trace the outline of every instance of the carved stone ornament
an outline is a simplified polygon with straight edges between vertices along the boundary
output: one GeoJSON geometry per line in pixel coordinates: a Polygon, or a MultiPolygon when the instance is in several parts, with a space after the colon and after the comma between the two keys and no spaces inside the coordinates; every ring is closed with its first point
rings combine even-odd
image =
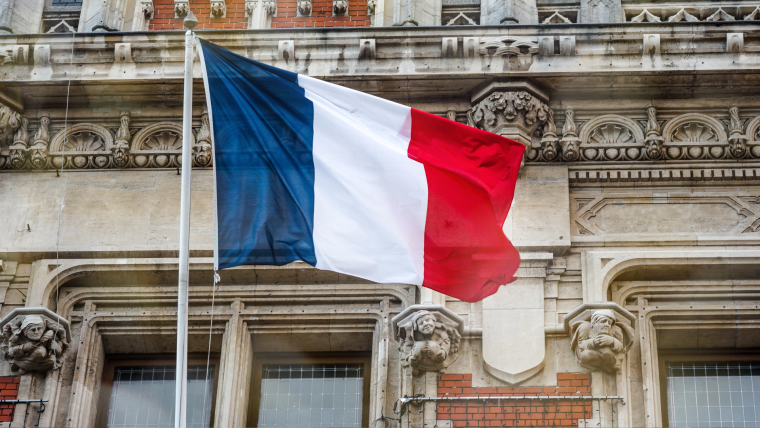
{"type": "Polygon", "coordinates": [[[201,117],[201,126],[195,136],[196,142],[193,147],[193,161],[196,166],[206,167],[211,165],[212,159],[212,154],[211,137],[208,114],[205,108],[201,117]]]}
{"type": "Polygon", "coordinates": [[[333,16],[345,16],[348,12],[348,1],[346,0],[333,0],[333,6],[332,10],[333,12],[333,16]]]}
{"type": "Polygon", "coordinates": [[[650,159],[659,159],[662,155],[662,148],[664,139],[661,135],[661,129],[656,117],[656,108],[650,105],[647,109],[647,114],[648,118],[646,128],[645,146],[647,154],[650,159]]]}
{"type": "Polygon", "coordinates": [[[378,0],[368,0],[367,5],[367,11],[368,15],[373,15],[376,13],[377,1],[378,0]]]}
{"type": "Polygon", "coordinates": [[[224,18],[226,15],[226,9],[227,11],[226,5],[224,1],[217,1],[211,0],[211,6],[210,11],[213,18],[224,18]]]}
{"type": "Polygon", "coordinates": [[[299,0],[297,3],[297,15],[300,16],[310,16],[311,14],[312,8],[312,4],[310,0],[299,0]]]}
{"type": "Polygon", "coordinates": [[[440,305],[413,305],[408,308],[392,319],[394,338],[400,342],[399,348],[402,366],[411,368],[413,376],[417,376],[424,372],[442,372],[458,358],[461,336],[463,329],[463,319],[450,310],[440,305]]]}
{"type": "Polygon", "coordinates": [[[3,345],[3,356],[10,363],[12,371],[22,375],[28,372],[46,372],[52,369],[60,368],[62,357],[68,348],[71,341],[71,333],[68,321],[45,308],[18,308],[14,310],[0,321],[0,326],[6,341],[3,345]]]}
{"type": "Polygon", "coordinates": [[[184,18],[188,15],[189,11],[189,6],[187,2],[176,2],[175,0],[174,8],[175,14],[175,18],[184,18]]]}
{"type": "Polygon", "coordinates": [[[274,16],[277,12],[277,5],[276,1],[272,0],[273,1],[263,1],[261,6],[265,9],[264,10],[268,16],[274,16]]]}
{"type": "Polygon", "coordinates": [[[115,142],[111,150],[114,164],[119,167],[125,167],[129,163],[130,149],[129,144],[131,136],[129,129],[130,119],[130,114],[127,110],[120,113],[120,126],[116,134],[115,142]]]}
{"type": "Polygon", "coordinates": [[[543,130],[543,134],[541,142],[541,153],[544,160],[549,161],[553,160],[558,156],[559,142],[556,126],[554,122],[554,109],[548,109],[547,114],[547,119],[543,130]]]}
{"type": "Polygon", "coordinates": [[[33,168],[38,169],[43,169],[48,165],[49,155],[48,151],[49,147],[50,135],[48,130],[50,121],[49,117],[42,117],[40,120],[40,125],[35,134],[33,143],[29,149],[28,153],[30,164],[31,162],[33,168]]]}
{"type": "Polygon", "coordinates": [[[483,56],[504,57],[507,61],[505,67],[509,69],[526,69],[531,66],[535,57],[539,52],[539,48],[538,43],[532,40],[510,36],[506,36],[493,39],[481,39],[478,53],[483,56]]]}
{"type": "Polygon", "coordinates": [[[743,132],[743,124],[739,117],[739,107],[734,105],[729,107],[730,122],[729,129],[729,135],[728,139],[729,143],[729,151],[734,158],[741,158],[746,154],[747,150],[746,144],[748,139],[746,135],[743,132]]]}
{"type": "Polygon", "coordinates": [[[580,365],[591,370],[609,373],[619,373],[621,369],[621,362],[631,347],[635,338],[633,326],[635,316],[615,303],[605,302],[603,303],[586,303],[567,314],[564,319],[564,327],[571,335],[571,349],[575,354],[580,365]]]}
{"type": "MultiPolygon", "coordinates": [[[[499,91],[491,93],[467,112],[470,125],[492,132],[504,135],[502,129],[506,127],[517,126],[526,137],[532,136],[541,124],[547,120],[548,112],[548,106],[538,98],[525,91],[499,91]]],[[[523,141],[524,144],[530,141],[523,141]]]]}
{"type": "Polygon", "coordinates": [[[579,148],[581,140],[578,138],[577,131],[577,127],[574,121],[574,110],[568,107],[565,111],[565,121],[562,132],[563,136],[560,142],[562,149],[562,153],[564,160],[572,161],[577,160],[580,156],[579,148]]]}

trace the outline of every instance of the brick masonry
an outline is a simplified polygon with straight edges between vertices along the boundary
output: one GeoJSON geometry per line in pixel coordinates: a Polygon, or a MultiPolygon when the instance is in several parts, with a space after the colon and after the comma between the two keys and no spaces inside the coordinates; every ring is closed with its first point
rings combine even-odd
{"type": "MultiPolygon", "coordinates": [[[[296,0],[279,0],[277,4],[278,8],[277,16],[272,19],[272,28],[354,27],[365,27],[370,26],[370,18],[367,14],[367,0],[349,0],[349,9],[348,16],[332,16],[332,0],[322,1],[312,1],[312,15],[308,17],[296,17],[296,0]]],[[[213,18],[210,13],[210,0],[190,0],[189,5],[199,22],[196,30],[219,29],[247,29],[249,19],[245,17],[245,0],[226,0],[227,10],[225,18],[213,18]]],[[[150,21],[149,26],[150,30],[183,30],[182,19],[174,19],[174,0],[154,0],[154,17],[150,21]]]]}
{"type": "MultiPolygon", "coordinates": [[[[0,377],[0,399],[17,399],[20,377],[0,377]]],[[[15,404],[0,404],[0,422],[12,422],[15,404]]]]}
{"type": "MultiPolygon", "coordinates": [[[[578,419],[587,419],[592,417],[592,402],[584,400],[559,400],[554,401],[522,400],[490,400],[480,401],[470,400],[439,402],[437,409],[437,420],[451,420],[452,427],[562,427],[577,426],[578,419]]],[[[472,374],[445,374],[438,377],[438,397],[485,397],[508,396],[591,396],[590,373],[559,373],[557,386],[549,387],[472,387],[472,374]]]]}

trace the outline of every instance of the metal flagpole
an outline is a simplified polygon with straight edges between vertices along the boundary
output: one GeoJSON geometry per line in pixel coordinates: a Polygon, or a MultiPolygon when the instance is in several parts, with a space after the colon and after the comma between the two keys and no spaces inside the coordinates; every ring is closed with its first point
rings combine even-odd
{"type": "Polygon", "coordinates": [[[186,428],[187,378],[188,307],[189,269],[189,243],[191,195],[192,147],[192,100],[194,35],[192,31],[198,22],[190,10],[183,23],[188,29],[185,35],[185,59],[184,82],[183,127],[181,194],[179,266],[178,297],[177,332],[176,370],[175,381],[175,428],[186,428]]]}

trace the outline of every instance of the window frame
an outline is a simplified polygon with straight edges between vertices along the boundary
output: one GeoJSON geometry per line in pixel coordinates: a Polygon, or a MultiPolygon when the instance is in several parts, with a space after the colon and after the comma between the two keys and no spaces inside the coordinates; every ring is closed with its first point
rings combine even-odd
{"type": "MultiPolygon", "coordinates": [[[[136,366],[140,367],[161,366],[176,366],[176,358],[174,354],[108,354],[104,365],[98,400],[98,406],[95,426],[99,428],[106,428],[115,368],[121,366],[136,366]]],[[[210,423],[210,427],[214,427],[216,396],[219,376],[219,353],[212,353],[208,365],[214,367],[215,373],[212,388],[210,423]]],[[[188,353],[188,365],[206,365],[208,356],[204,353],[188,353]]]]}
{"type": "Polygon", "coordinates": [[[369,422],[371,363],[371,352],[356,352],[334,353],[321,352],[309,353],[289,353],[279,352],[277,353],[254,353],[253,373],[251,377],[249,400],[249,409],[246,426],[256,428],[258,424],[261,395],[262,369],[264,365],[273,364],[364,364],[364,371],[362,406],[362,418],[361,427],[369,427],[369,422]]]}
{"type": "Polygon", "coordinates": [[[669,422],[669,414],[667,388],[667,363],[672,362],[701,362],[714,361],[719,362],[724,361],[728,362],[755,361],[760,361],[760,348],[725,348],[703,349],[686,349],[675,348],[671,349],[658,349],[659,377],[659,388],[663,427],[670,427],[669,422]]]}

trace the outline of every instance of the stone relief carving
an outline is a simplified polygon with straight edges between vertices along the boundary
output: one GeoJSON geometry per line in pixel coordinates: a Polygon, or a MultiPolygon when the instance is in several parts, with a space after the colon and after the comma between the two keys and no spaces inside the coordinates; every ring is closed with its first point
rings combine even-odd
{"type": "Polygon", "coordinates": [[[48,146],[50,139],[50,135],[48,129],[51,120],[47,117],[42,117],[40,120],[40,124],[34,136],[34,140],[28,152],[29,156],[29,160],[33,168],[38,169],[42,169],[46,167],[49,159],[48,150],[48,146]]]}
{"type": "Polygon", "coordinates": [[[127,111],[122,111],[120,115],[120,126],[116,134],[115,142],[111,150],[114,164],[118,167],[124,167],[128,164],[130,152],[129,143],[131,136],[129,129],[130,119],[130,113],[127,111]]]}
{"type": "Polygon", "coordinates": [[[175,14],[175,18],[185,18],[188,14],[190,9],[188,3],[185,1],[179,2],[175,0],[174,8],[175,14]]]}
{"type": "Polygon", "coordinates": [[[730,122],[729,129],[729,135],[728,139],[729,143],[729,150],[732,156],[736,158],[740,158],[744,156],[746,152],[746,143],[748,139],[743,132],[743,123],[739,117],[739,107],[735,105],[729,107],[730,122]]]}
{"type": "Polygon", "coordinates": [[[458,358],[461,337],[460,332],[462,327],[461,318],[447,309],[440,306],[426,305],[414,305],[393,318],[395,338],[400,342],[399,348],[402,366],[412,369],[412,375],[417,376],[424,372],[444,372],[446,368],[458,358]]]}
{"type": "Polygon", "coordinates": [[[7,342],[3,345],[5,359],[11,364],[11,370],[19,374],[24,374],[28,372],[46,372],[60,367],[62,358],[69,346],[71,336],[68,321],[43,308],[21,308],[13,311],[2,320],[2,332],[7,342]]]}
{"type": "Polygon", "coordinates": [[[656,118],[656,108],[653,106],[648,106],[647,111],[646,138],[645,142],[647,155],[650,159],[659,159],[662,155],[662,147],[664,139],[662,137],[660,131],[660,125],[656,118]]]}
{"type": "Polygon", "coordinates": [[[226,6],[225,1],[221,0],[219,1],[212,0],[211,5],[210,11],[213,18],[222,18],[226,17],[226,10],[227,10],[226,6]]]}
{"type": "Polygon", "coordinates": [[[298,0],[297,3],[297,16],[303,17],[308,16],[310,16],[312,11],[312,4],[310,0],[298,0]]]}
{"type": "Polygon", "coordinates": [[[635,121],[619,115],[602,115],[583,124],[579,137],[581,141],[581,160],[621,160],[625,158],[632,159],[638,159],[641,154],[641,150],[645,137],[640,127],[635,121]]]}
{"type": "Polygon", "coordinates": [[[756,196],[752,195],[734,194],[721,195],[693,193],[685,196],[676,196],[632,195],[624,193],[607,193],[601,196],[586,196],[580,193],[574,197],[571,212],[573,234],[580,235],[630,234],[634,235],[689,234],[716,235],[739,234],[756,232],[760,226],[760,206],[753,204],[756,196]],[[660,216],[669,218],[655,224],[629,216],[625,224],[609,220],[605,210],[611,207],[618,212],[612,214],[615,219],[626,214],[620,210],[630,210],[635,213],[640,205],[648,205],[658,212],[660,216]],[[718,216],[710,216],[717,210],[722,214],[718,216]],[[704,218],[713,218],[708,223],[704,218]],[[684,210],[683,205],[692,207],[684,210]]]}
{"type": "Polygon", "coordinates": [[[262,2],[262,6],[264,10],[268,16],[274,16],[277,12],[277,5],[276,1],[272,0],[273,1],[264,1],[262,2]]]}
{"type": "Polygon", "coordinates": [[[611,23],[624,22],[621,1],[619,0],[582,0],[580,3],[580,18],[579,22],[584,23],[611,23]]]}
{"type": "Polygon", "coordinates": [[[478,52],[480,55],[492,57],[503,57],[508,60],[509,68],[529,68],[539,51],[538,43],[531,40],[509,36],[492,39],[485,39],[481,40],[478,52]]]}
{"type": "Polygon", "coordinates": [[[182,129],[180,124],[171,122],[160,122],[155,124],[147,126],[136,133],[133,138],[131,150],[133,155],[132,160],[135,167],[181,167],[182,129]]]}
{"type": "Polygon", "coordinates": [[[193,148],[193,157],[194,165],[204,167],[210,166],[212,161],[212,154],[211,137],[208,114],[205,108],[201,118],[201,126],[195,136],[196,142],[193,148]]]}
{"type": "Polygon", "coordinates": [[[333,0],[333,4],[332,9],[334,17],[335,16],[343,16],[347,15],[348,11],[348,1],[346,0],[333,0]]]}
{"type": "Polygon", "coordinates": [[[499,91],[489,95],[467,112],[468,121],[470,125],[492,132],[497,132],[506,125],[513,124],[525,128],[528,135],[532,135],[547,119],[548,105],[526,91],[499,91]]]}
{"type": "Polygon", "coordinates": [[[562,149],[563,158],[566,160],[576,160],[580,157],[579,149],[581,141],[577,135],[577,128],[574,119],[574,110],[568,107],[565,111],[565,121],[562,132],[563,134],[562,138],[560,142],[562,149]]]}
{"type": "Polygon", "coordinates": [[[554,121],[554,109],[547,109],[547,120],[543,129],[543,134],[541,142],[541,153],[544,159],[548,161],[554,160],[557,157],[559,148],[559,140],[556,133],[557,131],[554,121]]]}
{"type": "Polygon", "coordinates": [[[110,149],[113,144],[113,137],[110,131],[104,127],[96,124],[84,123],[68,127],[65,137],[62,129],[52,137],[50,144],[51,162],[53,167],[57,169],[64,168],[104,168],[110,164],[110,149]],[[65,154],[65,165],[63,156],[65,154]]]}
{"type": "Polygon", "coordinates": [[[634,332],[632,328],[622,323],[618,323],[614,311],[607,309],[602,309],[594,312],[589,321],[582,321],[572,324],[571,329],[572,336],[571,347],[581,365],[589,369],[613,373],[620,372],[622,360],[633,343],[634,337],[634,332]]]}
{"type": "Polygon", "coordinates": [[[574,22],[560,13],[559,11],[555,11],[554,13],[542,21],[542,24],[569,24],[574,22]]]}

